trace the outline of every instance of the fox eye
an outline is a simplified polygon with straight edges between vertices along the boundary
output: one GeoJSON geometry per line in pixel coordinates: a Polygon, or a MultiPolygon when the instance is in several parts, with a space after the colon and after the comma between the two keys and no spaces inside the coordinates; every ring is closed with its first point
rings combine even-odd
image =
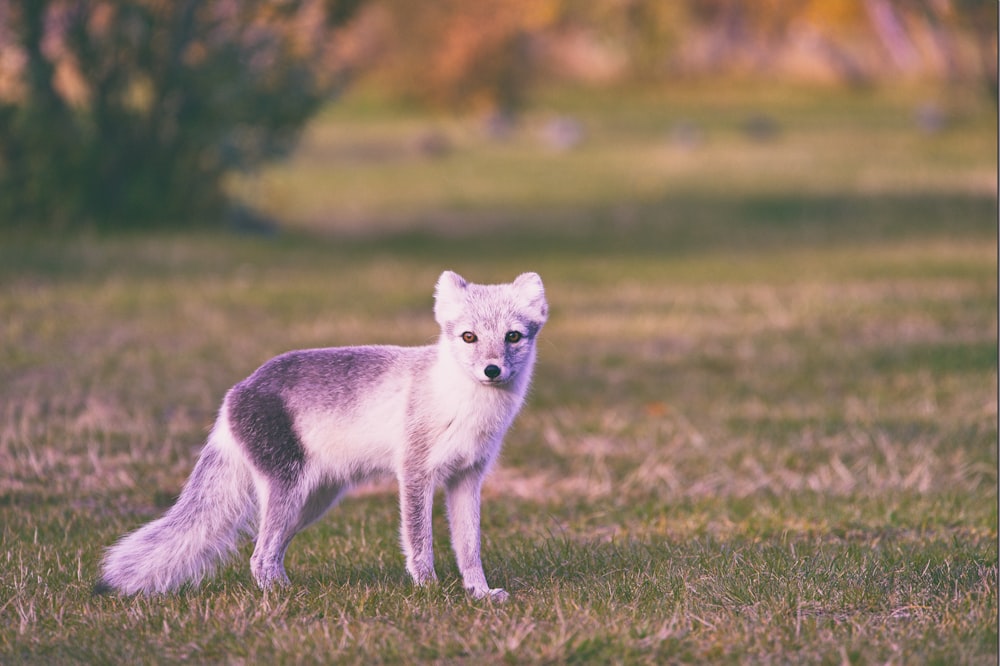
{"type": "Polygon", "coordinates": [[[462,333],[461,337],[464,342],[469,344],[477,342],[478,338],[474,333],[467,331],[462,333]]]}
{"type": "Polygon", "coordinates": [[[507,331],[505,338],[506,342],[511,343],[517,343],[522,339],[523,335],[518,331],[512,331],[507,331]]]}

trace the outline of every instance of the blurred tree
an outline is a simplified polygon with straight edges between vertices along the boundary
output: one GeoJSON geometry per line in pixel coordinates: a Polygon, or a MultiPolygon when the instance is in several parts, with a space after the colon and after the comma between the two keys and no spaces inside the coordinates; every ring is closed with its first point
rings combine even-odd
{"type": "Polygon", "coordinates": [[[382,0],[387,10],[390,47],[383,63],[384,73],[398,92],[421,101],[451,107],[491,108],[509,112],[519,107],[531,73],[530,38],[552,23],[557,16],[559,0],[440,0],[430,3],[415,3],[408,0],[382,0]]]}
{"type": "Polygon", "coordinates": [[[661,0],[445,0],[422,4],[403,0],[370,0],[363,13],[368,28],[361,51],[376,80],[394,95],[444,107],[512,112],[522,105],[531,84],[563,79],[598,84],[627,81],[662,82],[673,76],[747,75],[866,85],[899,76],[901,70],[912,78],[927,76],[969,80],[984,68],[995,73],[996,0],[678,0],[672,3],[661,0]],[[977,39],[987,46],[981,63],[969,54],[969,44],[977,39]]]}
{"type": "Polygon", "coordinates": [[[548,39],[556,41],[568,35],[583,33],[593,35],[591,40],[607,47],[613,45],[619,56],[620,76],[636,80],[654,80],[662,77],[671,53],[681,39],[685,26],[690,23],[689,2],[663,2],[659,0],[561,0],[559,4],[559,21],[547,35],[548,39]]]}
{"type": "Polygon", "coordinates": [[[324,58],[331,32],[350,19],[360,0],[0,0],[0,225],[63,228],[84,225],[144,226],[153,223],[185,224],[217,215],[223,204],[222,178],[230,170],[250,168],[288,149],[301,126],[340,83],[339,71],[324,58]]]}
{"type": "Polygon", "coordinates": [[[949,74],[955,77],[961,76],[960,55],[960,35],[964,32],[970,32],[973,36],[980,63],[979,75],[986,91],[995,104],[999,102],[998,71],[998,3],[994,0],[925,0],[927,6],[925,10],[929,20],[937,29],[934,35],[936,44],[945,55],[949,74]]]}

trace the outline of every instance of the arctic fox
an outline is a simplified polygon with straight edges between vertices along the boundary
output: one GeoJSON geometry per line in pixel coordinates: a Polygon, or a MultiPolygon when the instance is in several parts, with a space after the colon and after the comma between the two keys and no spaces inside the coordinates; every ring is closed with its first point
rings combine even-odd
{"type": "Polygon", "coordinates": [[[536,339],[548,316],[543,284],[537,273],[524,273],[507,285],[470,284],[457,274],[446,270],[437,281],[434,313],[441,330],[437,344],[421,347],[365,346],[292,351],[271,359],[226,394],[211,434],[176,504],[162,517],[123,537],[106,552],[95,592],[167,593],[187,583],[196,585],[233,552],[242,533],[256,531],[256,541],[249,567],[260,588],[289,584],[282,560],[292,537],[328,510],[351,486],[376,476],[394,474],[399,484],[402,546],[408,571],[416,585],[436,580],[432,547],[432,506],[435,488],[444,485],[453,548],[465,587],[475,598],[507,599],[506,591],[488,586],[480,558],[480,493],[483,480],[499,453],[503,438],[525,399],[536,358],[536,339]]]}

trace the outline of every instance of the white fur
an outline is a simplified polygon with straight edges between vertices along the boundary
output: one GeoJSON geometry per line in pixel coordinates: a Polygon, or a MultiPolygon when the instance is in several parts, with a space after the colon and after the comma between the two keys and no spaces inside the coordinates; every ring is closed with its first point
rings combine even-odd
{"type": "Polygon", "coordinates": [[[408,572],[419,585],[435,579],[431,533],[431,506],[435,486],[444,485],[453,546],[465,587],[475,596],[503,600],[507,592],[488,587],[480,560],[480,493],[483,479],[498,456],[505,433],[525,400],[535,360],[535,339],[548,315],[540,277],[526,273],[507,285],[474,285],[446,270],[437,283],[434,314],[443,331],[436,345],[425,347],[361,347],[297,352],[274,359],[228,393],[212,433],[178,502],[163,517],[126,536],[105,553],[98,590],[126,593],[164,593],[203,579],[234,550],[239,534],[257,525],[259,533],[250,567],[260,587],[288,583],[283,566],[284,552],[295,533],[321,516],[351,486],[376,475],[395,474],[400,486],[401,539],[408,572]],[[260,435],[261,431],[281,433],[287,417],[300,448],[260,435]],[[474,342],[462,337],[474,333],[474,342]]]}
{"type": "Polygon", "coordinates": [[[220,417],[204,449],[214,451],[219,455],[212,457],[203,454],[176,504],[161,518],[148,524],[124,537],[106,553],[102,566],[103,576],[96,591],[116,590],[125,594],[170,592],[186,582],[196,585],[213,572],[216,562],[228,558],[235,550],[241,533],[249,530],[255,506],[248,469],[229,432],[224,419],[220,417]]]}

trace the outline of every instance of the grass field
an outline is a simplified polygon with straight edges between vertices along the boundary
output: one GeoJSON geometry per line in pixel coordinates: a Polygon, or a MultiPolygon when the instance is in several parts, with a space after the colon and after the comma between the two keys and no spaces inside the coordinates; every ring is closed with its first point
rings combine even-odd
{"type": "Polygon", "coordinates": [[[486,138],[478,121],[423,116],[361,96],[330,108],[287,163],[232,184],[235,193],[282,222],[281,233],[200,232],[0,240],[0,663],[154,663],[182,661],[240,663],[997,663],[997,219],[995,107],[959,90],[867,92],[721,90],[693,87],[658,94],[626,93],[605,100],[570,92],[546,94],[503,141],[486,138]],[[225,390],[271,356],[291,348],[373,342],[421,345],[434,339],[431,288],[444,267],[477,281],[500,281],[530,269],[543,275],[551,307],[533,392],[485,489],[484,556],[488,579],[513,595],[503,606],[467,600],[450,554],[443,511],[435,516],[439,586],[411,588],[398,547],[395,489],[391,483],[362,489],[293,541],[286,563],[293,587],[262,595],[249,579],[249,543],[208,585],[163,598],[92,597],[101,548],[166,509],[180,490],[225,390]],[[544,136],[555,117],[572,117],[585,130],[572,151],[552,148],[544,136]],[[937,100],[945,127],[922,131],[914,113],[929,99],[937,100]]]}

